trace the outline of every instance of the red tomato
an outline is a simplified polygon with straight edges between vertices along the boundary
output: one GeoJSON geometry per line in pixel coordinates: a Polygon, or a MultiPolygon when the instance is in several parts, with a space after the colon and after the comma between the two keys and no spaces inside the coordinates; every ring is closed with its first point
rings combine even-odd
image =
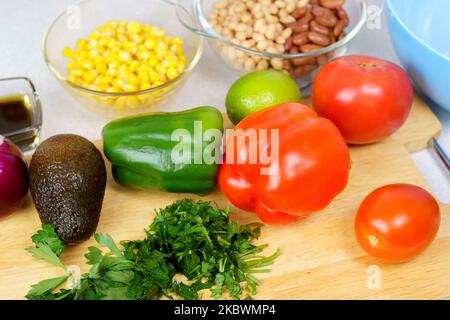
{"type": "Polygon", "coordinates": [[[387,262],[403,262],[411,259],[423,252],[433,241],[438,231],[440,224],[440,210],[437,202],[429,192],[417,186],[405,184],[394,184],[379,188],[366,197],[359,208],[355,222],[355,232],[356,238],[361,247],[369,254],[374,257],[387,262]]]}
{"type": "Polygon", "coordinates": [[[346,56],[332,60],[321,69],[314,80],[312,91],[312,99],[314,107],[319,115],[329,119],[337,125],[348,144],[367,144],[379,141],[391,135],[401,127],[408,117],[413,101],[413,91],[410,80],[404,70],[391,62],[367,56],[346,56]]]}

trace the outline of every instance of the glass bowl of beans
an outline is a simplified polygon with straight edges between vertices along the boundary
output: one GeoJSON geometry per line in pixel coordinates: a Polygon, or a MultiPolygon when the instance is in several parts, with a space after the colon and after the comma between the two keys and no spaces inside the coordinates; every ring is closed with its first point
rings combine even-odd
{"type": "Polygon", "coordinates": [[[54,20],[45,36],[43,44],[43,54],[48,67],[63,86],[72,95],[85,107],[108,118],[114,118],[151,111],[160,110],[166,101],[186,79],[197,64],[202,54],[203,38],[187,30],[177,21],[175,4],[164,0],[86,0],[78,4],[69,7],[54,20]]]}
{"type": "Polygon", "coordinates": [[[334,57],[345,54],[349,43],[359,32],[367,21],[367,0],[210,0],[193,0],[192,13],[179,3],[177,7],[177,17],[186,28],[208,39],[208,44],[231,70],[240,75],[257,70],[274,69],[283,71],[291,75],[301,88],[308,87],[320,67],[334,57]],[[192,19],[196,24],[191,24],[192,19]]]}

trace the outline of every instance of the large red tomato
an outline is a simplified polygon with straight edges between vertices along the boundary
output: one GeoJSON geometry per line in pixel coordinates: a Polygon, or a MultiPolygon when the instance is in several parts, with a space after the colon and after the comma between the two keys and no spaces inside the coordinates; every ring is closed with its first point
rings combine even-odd
{"type": "Polygon", "coordinates": [[[387,262],[403,262],[413,258],[425,250],[435,238],[440,225],[440,210],[437,202],[429,192],[417,186],[405,184],[394,184],[379,188],[366,197],[359,208],[355,221],[355,236],[361,247],[370,255],[387,262]]]}
{"type": "Polygon", "coordinates": [[[319,115],[329,119],[335,123],[340,130],[347,143],[354,144],[365,144],[377,142],[391,135],[401,127],[408,117],[413,101],[413,90],[407,74],[402,68],[391,62],[367,56],[347,56],[333,59],[320,70],[313,82],[312,97],[314,107],[319,115]]]}

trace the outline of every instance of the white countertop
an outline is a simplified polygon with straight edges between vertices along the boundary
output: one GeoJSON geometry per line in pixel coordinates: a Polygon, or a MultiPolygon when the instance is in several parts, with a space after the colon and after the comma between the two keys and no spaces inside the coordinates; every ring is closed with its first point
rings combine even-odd
{"type": "MultiPolygon", "coordinates": [[[[75,100],[65,92],[50,72],[44,62],[41,52],[41,44],[43,36],[54,18],[72,4],[79,2],[78,0],[0,0],[0,78],[15,76],[26,76],[32,79],[38,89],[42,101],[44,117],[42,135],[43,140],[58,133],[74,133],[82,135],[91,140],[100,139],[102,126],[108,121],[85,109],[75,100]]],[[[236,77],[226,69],[206,46],[204,55],[187,83],[166,106],[165,111],[173,111],[206,104],[215,106],[225,112],[224,99],[229,87],[236,77]]],[[[450,203],[450,173],[444,167],[432,150],[425,150],[411,155],[436,195],[442,202],[450,203]]],[[[352,53],[367,54],[398,62],[390,42],[386,23],[383,16],[381,23],[381,28],[377,30],[364,29],[353,42],[349,50],[352,53]]],[[[440,110],[435,110],[444,127],[440,141],[446,152],[450,155],[450,113],[440,110]]]]}

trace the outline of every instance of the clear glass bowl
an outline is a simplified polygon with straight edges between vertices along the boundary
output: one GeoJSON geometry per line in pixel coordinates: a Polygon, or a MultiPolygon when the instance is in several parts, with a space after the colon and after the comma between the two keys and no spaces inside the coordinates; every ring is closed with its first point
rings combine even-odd
{"type": "Polygon", "coordinates": [[[301,88],[307,87],[311,82],[319,68],[328,61],[334,57],[344,55],[350,42],[359,32],[368,20],[368,5],[367,0],[347,0],[344,6],[344,8],[349,18],[349,24],[345,31],[347,34],[344,38],[330,45],[319,50],[303,53],[290,54],[288,53],[280,54],[261,51],[250,49],[227,39],[222,36],[212,27],[208,21],[209,16],[213,10],[214,5],[219,0],[192,0],[192,9],[190,12],[184,3],[188,1],[179,1],[177,7],[177,17],[183,25],[194,33],[204,36],[208,39],[208,44],[230,69],[240,76],[251,71],[245,68],[244,60],[250,58],[254,60],[259,60],[263,59],[269,61],[276,59],[284,65],[289,61],[289,65],[295,59],[316,58],[320,57],[320,62],[315,69],[309,71],[308,75],[295,77],[298,84],[301,88]],[[194,20],[195,24],[190,23],[194,20]]]}
{"type": "Polygon", "coordinates": [[[163,0],[87,0],[68,8],[65,12],[61,13],[51,25],[44,38],[43,47],[44,58],[51,71],[65,88],[85,107],[108,118],[114,118],[151,111],[158,110],[184,81],[197,64],[202,54],[203,42],[202,37],[185,29],[177,20],[176,15],[175,3],[163,0]],[[186,69],[176,78],[160,86],[141,91],[126,93],[110,93],[96,91],[81,87],[68,81],[67,65],[69,61],[62,53],[65,47],[75,47],[76,42],[81,38],[87,38],[92,31],[106,22],[113,20],[124,20],[128,22],[136,21],[145,24],[150,24],[165,29],[169,36],[180,37],[184,40],[183,48],[187,63],[186,69]]]}

